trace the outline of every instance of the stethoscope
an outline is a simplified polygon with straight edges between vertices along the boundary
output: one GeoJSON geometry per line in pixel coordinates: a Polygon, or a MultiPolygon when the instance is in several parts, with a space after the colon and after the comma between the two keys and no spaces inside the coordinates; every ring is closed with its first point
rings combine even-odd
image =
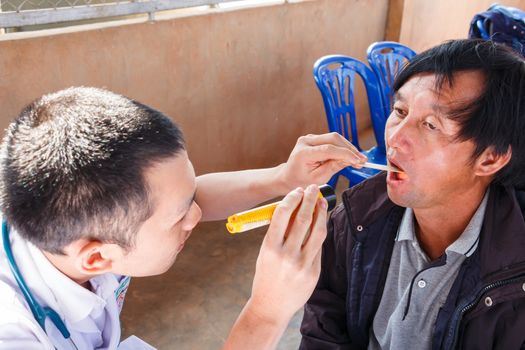
{"type": "Polygon", "coordinates": [[[47,317],[50,320],[60,332],[65,339],[72,345],[74,349],[79,350],[71,338],[71,336],[66,326],[56,311],[49,307],[42,307],[33,296],[23,278],[17,265],[12,252],[11,243],[9,239],[9,228],[5,219],[2,223],[2,234],[4,250],[5,250],[9,265],[11,271],[28,304],[35,319],[43,330],[47,333],[45,323],[47,317]]]}

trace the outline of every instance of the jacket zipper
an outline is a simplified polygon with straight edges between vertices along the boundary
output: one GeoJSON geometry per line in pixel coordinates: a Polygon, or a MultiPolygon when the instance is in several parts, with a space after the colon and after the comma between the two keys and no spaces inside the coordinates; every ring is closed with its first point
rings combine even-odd
{"type": "Polygon", "coordinates": [[[460,309],[455,318],[452,324],[449,329],[449,335],[454,330],[454,336],[452,345],[451,349],[455,349],[458,338],[459,329],[460,321],[465,313],[474,307],[485,293],[492,289],[506,285],[515,283],[525,281],[524,275],[520,275],[520,276],[513,278],[505,280],[501,280],[488,285],[481,289],[473,301],[468,304],[460,309]]]}

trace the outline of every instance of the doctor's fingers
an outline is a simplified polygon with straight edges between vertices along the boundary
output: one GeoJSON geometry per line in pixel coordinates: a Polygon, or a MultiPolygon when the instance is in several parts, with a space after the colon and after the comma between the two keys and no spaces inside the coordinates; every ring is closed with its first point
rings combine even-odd
{"type": "Polygon", "coordinates": [[[295,255],[301,252],[303,242],[307,239],[314,217],[314,212],[318,198],[319,190],[316,185],[309,185],[305,190],[302,202],[294,217],[292,218],[284,244],[284,249],[289,252],[295,255]]]}
{"type": "Polygon", "coordinates": [[[343,146],[339,146],[330,144],[321,144],[323,145],[313,146],[309,147],[308,152],[309,157],[314,161],[320,162],[324,162],[332,160],[340,161],[348,165],[358,165],[362,164],[367,161],[367,157],[359,152],[357,149],[351,149],[347,147],[343,146]]]}
{"type": "Polygon", "coordinates": [[[328,206],[326,201],[324,198],[318,200],[317,203],[313,221],[311,226],[310,233],[306,240],[302,246],[302,257],[306,264],[309,263],[316,265],[316,260],[321,254],[323,243],[327,235],[327,210],[328,206]]]}
{"type": "Polygon", "coordinates": [[[344,148],[349,150],[364,159],[367,157],[360,153],[358,149],[348,140],[340,134],[335,132],[318,135],[310,134],[300,138],[301,142],[309,146],[314,146],[331,145],[344,148]]]}
{"type": "MultiPolygon", "coordinates": [[[[342,161],[334,160],[329,160],[320,165],[311,172],[311,178],[318,183],[324,183],[328,182],[331,177],[336,173],[342,169],[346,168],[349,164],[342,161]]],[[[363,164],[356,164],[358,165],[351,164],[356,168],[361,168],[363,164]]]]}
{"type": "Polygon", "coordinates": [[[269,245],[280,248],[283,246],[285,236],[289,226],[291,218],[303,199],[304,190],[299,187],[286,195],[274,211],[265,240],[269,245]]]}

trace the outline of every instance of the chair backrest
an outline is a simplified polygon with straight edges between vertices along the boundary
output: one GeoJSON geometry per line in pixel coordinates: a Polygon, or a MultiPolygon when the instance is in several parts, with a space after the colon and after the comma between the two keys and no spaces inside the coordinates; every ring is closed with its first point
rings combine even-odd
{"type": "Polygon", "coordinates": [[[485,24],[483,19],[480,18],[475,20],[474,24],[476,27],[478,31],[479,35],[480,38],[486,40],[490,40],[490,35],[487,31],[485,27],[485,24]]]}
{"type": "Polygon", "coordinates": [[[370,66],[376,75],[381,88],[383,104],[385,108],[384,113],[387,119],[392,106],[393,91],[392,91],[394,79],[398,73],[409,60],[417,54],[414,51],[407,47],[399,43],[390,41],[384,41],[380,42],[376,42],[370,45],[367,50],[367,57],[370,66]]]}
{"type": "Polygon", "coordinates": [[[313,71],[314,79],[321,92],[328,122],[328,126],[330,131],[339,133],[349,140],[360,150],[357,131],[355,105],[354,90],[356,73],[360,76],[364,83],[367,94],[371,120],[378,148],[385,153],[384,133],[386,120],[384,116],[379,84],[372,70],[358,60],[344,55],[330,55],[319,58],[314,65],[313,71]]]}
{"type": "Polygon", "coordinates": [[[475,15],[471,22],[469,30],[469,38],[479,38],[496,42],[502,43],[512,48],[525,57],[525,11],[517,8],[493,4],[485,11],[475,15]]]}

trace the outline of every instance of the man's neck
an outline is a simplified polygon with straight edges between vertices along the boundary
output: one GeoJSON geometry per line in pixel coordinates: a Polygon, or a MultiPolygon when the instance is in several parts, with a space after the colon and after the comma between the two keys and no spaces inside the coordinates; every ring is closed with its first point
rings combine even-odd
{"type": "Polygon", "coordinates": [[[431,260],[435,260],[445,252],[446,248],[459,238],[469,223],[483,199],[487,187],[483,187],[473,188],[460,196],[450,200],[446,205],[430,208],[420,209],[414,209],[416,236],[421,247],[431,260]]]}

